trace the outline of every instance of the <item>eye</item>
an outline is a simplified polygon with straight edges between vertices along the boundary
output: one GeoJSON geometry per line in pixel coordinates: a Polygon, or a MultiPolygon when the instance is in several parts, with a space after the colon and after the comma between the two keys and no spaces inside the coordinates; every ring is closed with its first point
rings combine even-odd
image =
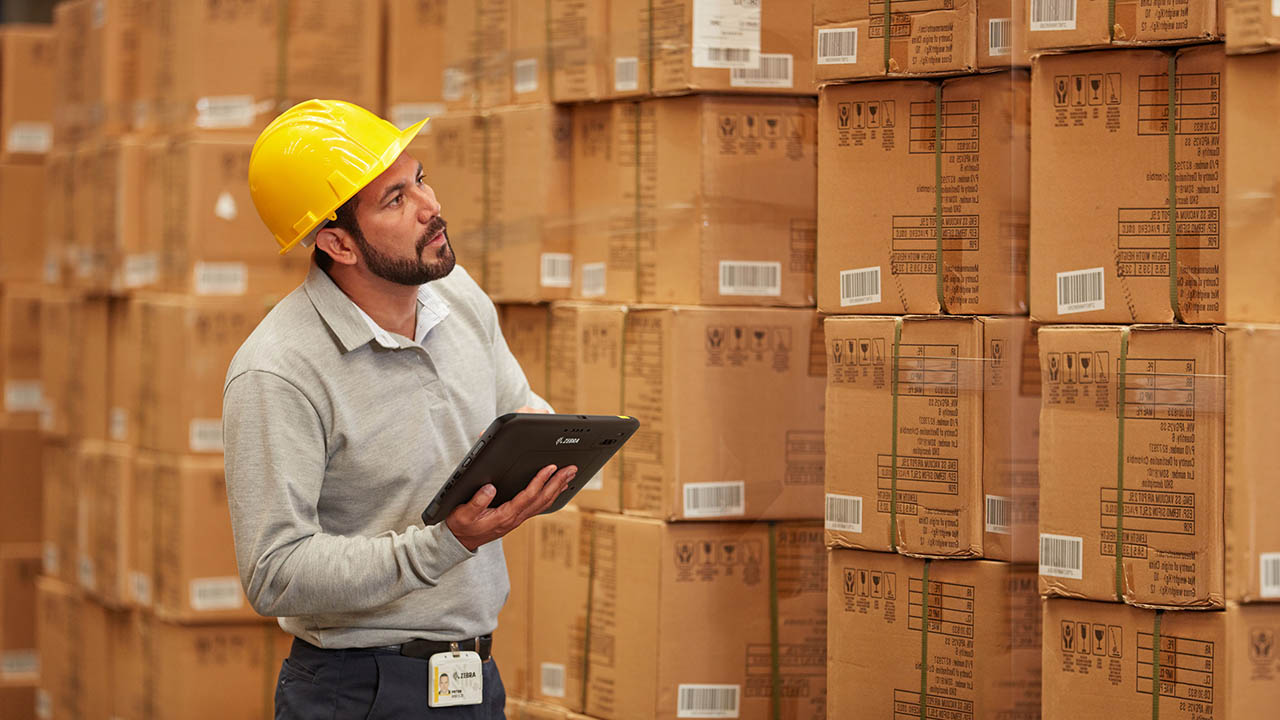
{"type": "Polygon", "coordinates": [[[417,184],[421,185],[425,185],[425,176],[419,176],[417,179],[417,184]]]}
{"type": "Polygon", "coordinates": [[[387,207],[390,208],[399,206],[403,200],[403,195],[396,195],[389,203],[388,201],[387,207]]]}

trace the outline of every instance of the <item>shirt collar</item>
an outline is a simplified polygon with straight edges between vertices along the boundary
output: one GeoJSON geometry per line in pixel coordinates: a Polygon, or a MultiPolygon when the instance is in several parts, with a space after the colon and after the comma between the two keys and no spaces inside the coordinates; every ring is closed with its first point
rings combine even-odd
{"type": "MultiPolygon", "coordinates": [[[[327,274],[313,262],[303,287],[320,316],[334,334],[346,353],[374,341],[385,347],[396,348],[405,346],[391,334],[381,328],[339,288],[327,274]]],[[[448,316],[450,309],[446,301],[428,285],[419,286],[417,298],[419,307],[414,342],[421,344],[431,330],[448,316]]]]}

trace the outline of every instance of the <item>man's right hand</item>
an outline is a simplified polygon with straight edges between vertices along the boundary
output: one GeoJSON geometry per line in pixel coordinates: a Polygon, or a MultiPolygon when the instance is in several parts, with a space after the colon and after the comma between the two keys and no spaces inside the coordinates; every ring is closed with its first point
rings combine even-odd
{"type": "Polygon", "coordinates": [[[468,503],[459,506],[452,511],[445,521],[450,530],[462,545],[473,552],[483,545],[509,533],[530,517],[540,513],[550,506],[576,475],[577,467],[571,465],[557,471],[556,465],[548,465],[538,472],[528,486],[508,502],[495,508],[488,507],[497,490],[489,483],[479,490],[468,503]]]}

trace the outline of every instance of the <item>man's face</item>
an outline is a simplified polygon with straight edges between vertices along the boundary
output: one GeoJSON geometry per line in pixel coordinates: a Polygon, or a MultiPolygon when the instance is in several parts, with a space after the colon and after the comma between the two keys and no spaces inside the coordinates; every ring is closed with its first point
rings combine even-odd
{"type": "Polygon", "coordinates": [[[453,270],[456,260],[447,236],[446,223],[440,214],[440,206],[431,187],[425,183],[422,165],[406,153],[402,153],[392,165],[359,193],[356,212],[359,229],[353,236],[370,272],[388,281],[404,285],[420,285],[445,277],[453,270]]]}

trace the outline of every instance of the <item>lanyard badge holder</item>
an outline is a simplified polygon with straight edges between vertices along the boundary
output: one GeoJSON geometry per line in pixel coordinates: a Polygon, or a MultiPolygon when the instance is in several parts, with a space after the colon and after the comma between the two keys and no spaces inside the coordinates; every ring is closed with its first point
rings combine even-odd
{"type": "Polygon", "coordinates": [[[428,701],[431,708],[481,704],[483,700],[482,664],[478,653],[473,651],[459,651],[457,642],[452,642],[448,652],[434,654],[429,659],[428,701]]]}

